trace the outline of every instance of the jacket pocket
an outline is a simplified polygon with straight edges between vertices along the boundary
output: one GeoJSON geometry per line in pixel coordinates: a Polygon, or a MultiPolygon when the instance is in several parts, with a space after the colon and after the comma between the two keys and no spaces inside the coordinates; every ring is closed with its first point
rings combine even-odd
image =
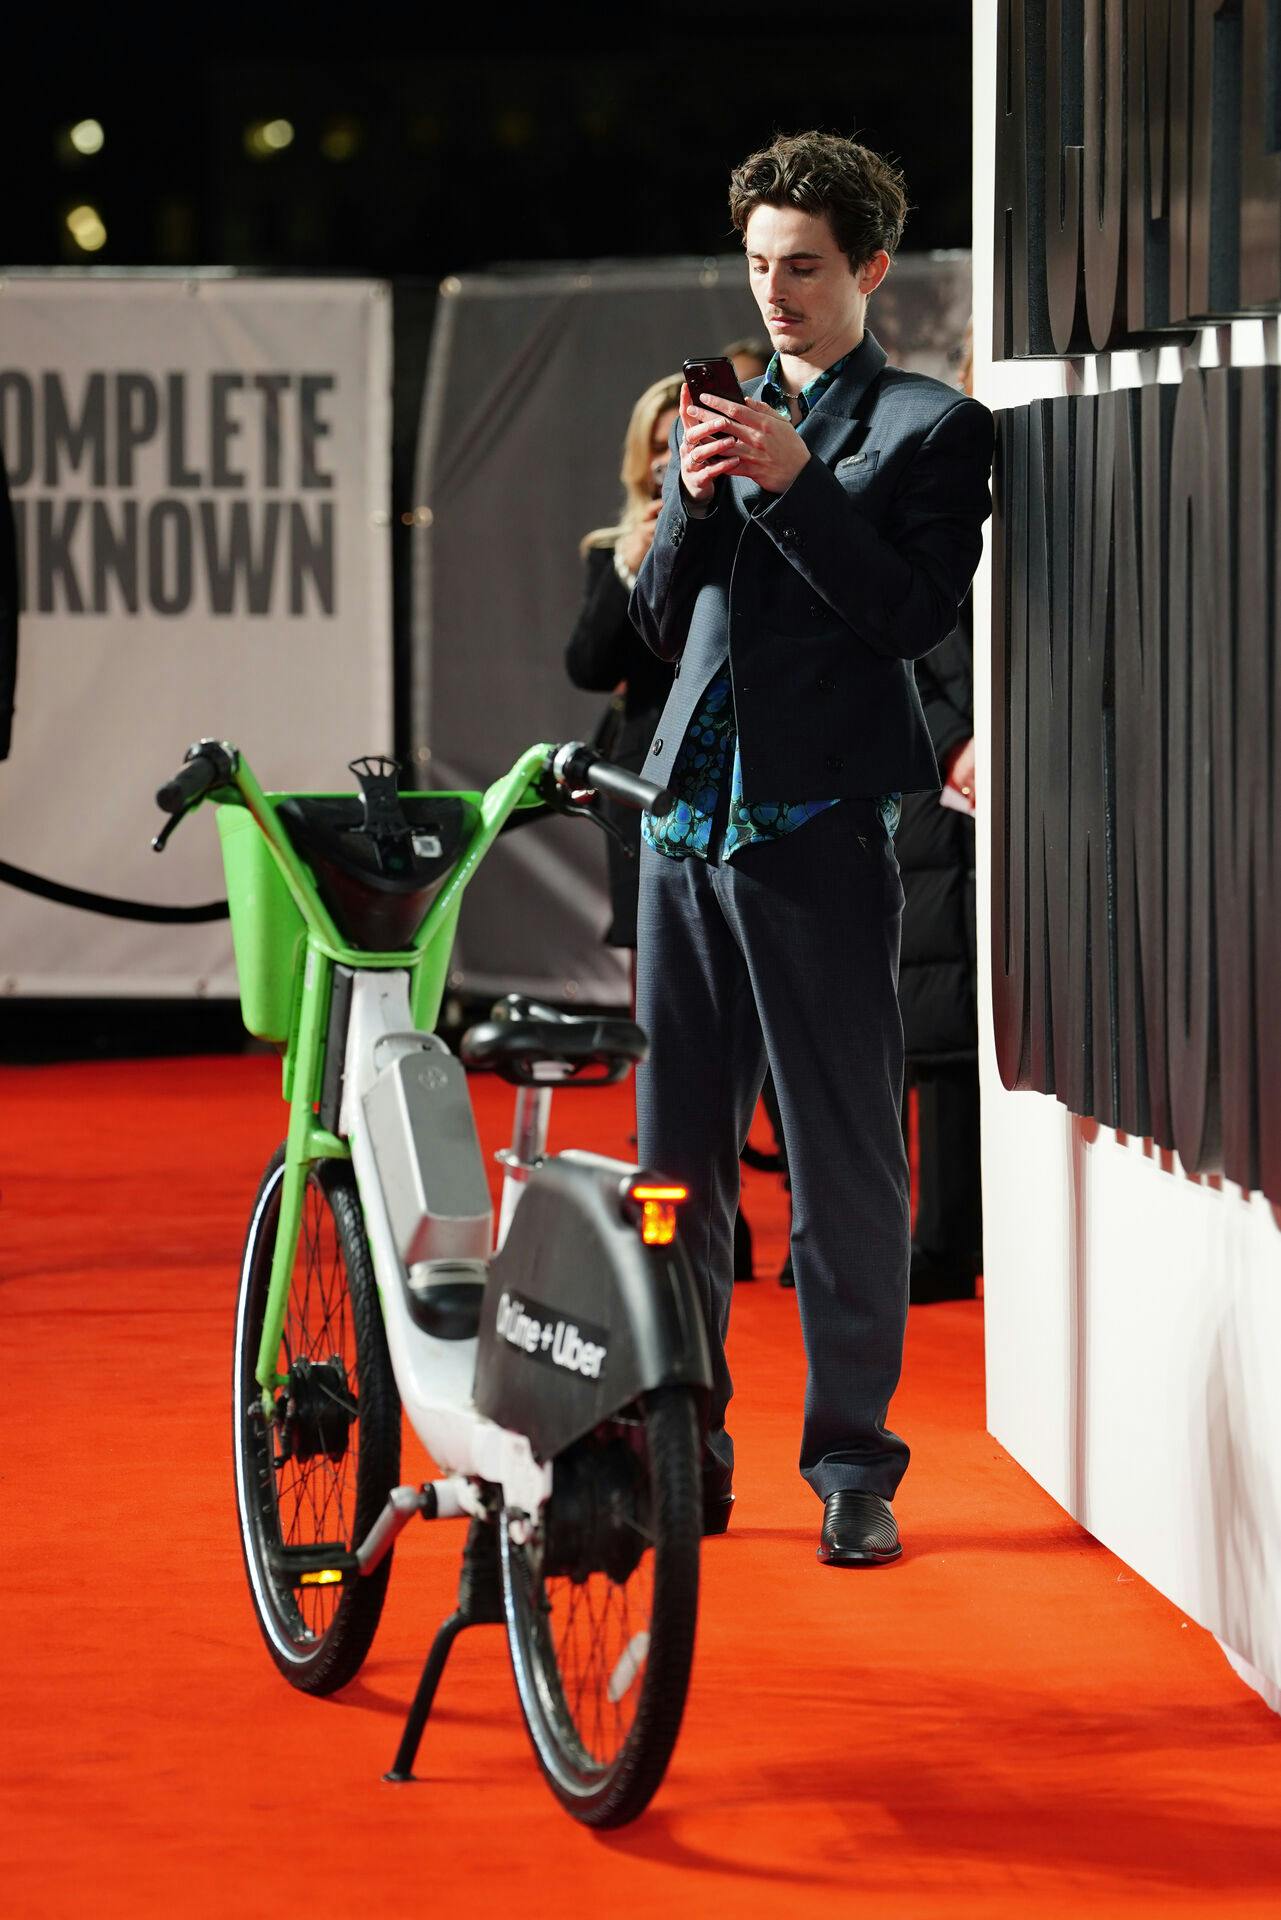
{"type": "Polygon", "coordinates": [[[866,449],[838,461],[833,469],[836,477],[846,489],[855,489],[866,483],[876,470],[879,457],[879,449],[866,449]]]}

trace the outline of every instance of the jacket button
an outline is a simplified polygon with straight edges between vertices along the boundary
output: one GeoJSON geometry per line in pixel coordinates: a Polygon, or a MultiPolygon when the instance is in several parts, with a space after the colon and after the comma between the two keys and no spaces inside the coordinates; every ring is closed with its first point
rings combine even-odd
{"type": "Polygon", "coordinates": [[[811,615],[817,616],[822,614],[823,610],[822,604],[816,601],[812,601],[809,606],[809,611],[811,615]]]}
{"type": "Polygon", "coordinates": [[[827,757],[827,765],[831,771],[839,773],[843,768],[844,763],[842,755],[831,755],[827,757]]]}
{"type": "Polygon", "coordinates": [[[797,530],[792,527],[785,527],[781,529],[781,538],[785,541],[793,543],[798,543],[798,537],[797,530]]]}
{"type": "Polygon", "coordinates": [[[661,737],[654,740],[651,750],[652,755],[658,755],[663,750],[663,741],[661,737]]]}

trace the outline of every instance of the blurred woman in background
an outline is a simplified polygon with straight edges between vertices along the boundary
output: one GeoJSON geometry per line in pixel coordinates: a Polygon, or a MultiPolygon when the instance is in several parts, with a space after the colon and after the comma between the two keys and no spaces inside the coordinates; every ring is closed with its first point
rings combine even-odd
{"type": "MultiPolygon", "coordinates": [[[[641,771],[672,680],[672,667],[652,653],[629,622],[628,606],[631,590],[652,542],[669,455],[669,439],[678,412],[681,378],[675,374],[653,383],[635,403],[625,438],[621,470],[623,505],[619,523],[589,532],[580,547],[587,566],[583,604],[566,652],[566,669],[574,686],[614,696],[595,738],[605,758],[633,771],[641,771]]],[[[605,812],[631,850],[631,857],[612,836],[607,843],[611,920],[604,937],[607,944],[635,950],[640,816],[635,810],[606,803],[605,812]]]]}

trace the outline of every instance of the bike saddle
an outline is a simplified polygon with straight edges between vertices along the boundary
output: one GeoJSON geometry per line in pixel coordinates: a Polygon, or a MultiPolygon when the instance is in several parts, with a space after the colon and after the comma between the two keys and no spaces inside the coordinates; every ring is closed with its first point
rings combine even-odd
{"type": "Polygon", "coordinates": [[[359,796],[332,798],[293,795],[278,802],[278,815],[296,849],[314,869],[318,888],[342,935],[353,944],[372,951],[401,951],[409,946],[431,903],[456,864],[476,819],[474,805],[455,796],[401,796],[396,789],[396,762],[376,755],[349,763],[360,784],[359,796]]]}
{"type": "Polygon", "coordinates": [[[630,1020],[590,1015],[567,1015],[515,993],[494,1004],[490,1019],[466,1031],[460,1044],[460,1058],[470,1067],[493,1070],[510,1083],[528,1085],[557,1081],[582,1086],[614,1084],[647,1056],[648,1042],[643,1029],[630,1020]]]}

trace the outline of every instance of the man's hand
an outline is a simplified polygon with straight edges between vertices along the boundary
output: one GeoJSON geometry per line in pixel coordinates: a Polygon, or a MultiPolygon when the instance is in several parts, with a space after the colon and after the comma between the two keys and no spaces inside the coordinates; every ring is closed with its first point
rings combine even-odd
{"type": "Polygon", "coordinates": [[[714,414],[693,404],[687,384],[681,386],[680,413],[683,431],[680,455],[681,482],[685,492],[694,502],[703,507],[711,506],[716,481],[724,475],[738,471],[739,447],[727,434],[727,423],[714,414]]]}
{"type": "Polygon", "coordinates": [[[655,499],[648,504],[641,519],[633,531],[619,543],[618,550],[624,564],[632,574],[638,574],[652,544],[656,523],[662,509],[662,499],[655,499]]]}
{"type": "Polygon", "coordinates": [[[785,491],[810,458],[809,450],[793,426],[760,401],[746,397],[740,404],[709,395],[702,395],[700,405],[690,409],[696,420],[716,423],[709,431],[729,432],[737,458],[723,469],[754,481],[765,491],[776,495],[785,491]]]}

